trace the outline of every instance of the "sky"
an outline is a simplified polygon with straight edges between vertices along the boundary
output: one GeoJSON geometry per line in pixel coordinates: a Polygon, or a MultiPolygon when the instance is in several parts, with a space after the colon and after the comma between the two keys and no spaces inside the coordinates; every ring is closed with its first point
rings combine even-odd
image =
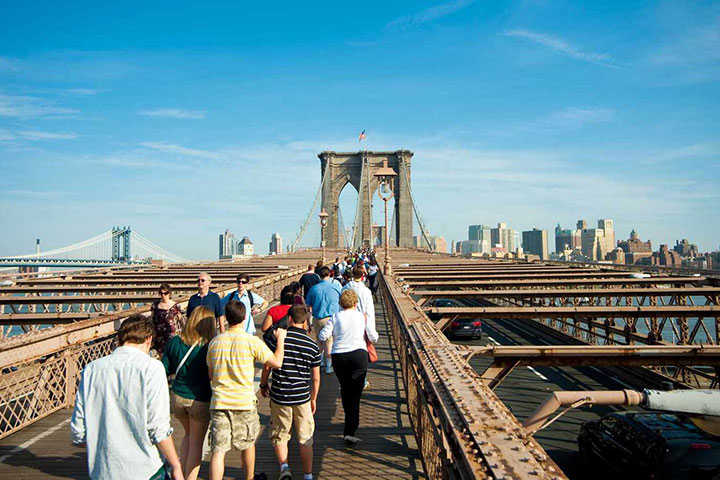
{"type": "Polygon", "coordinates": [[[249,235],[259,253],[266,253],[271,233],[279,232],[287,245],[296,235],[311,206],[320,182],[319,151],[357,151],[359,131],[367,130],[367,150],[413,150],[412,186],[419,213],[430,232],[450,240],[466,240],[468,224],[505,222],[516,230],[573,226],[578,219],[613,218],[618,239],[627,238],[632,228],[655,246],[686,237],[707,252],[720,246],[720,3],[683,1],[537,1],[287,2],[0,2],[0,256],[33,253],[36,237],[46,250],[84,240],[118,225],[127,225],[157,244],[185,258],[208,259],[217,257],[218,235],[227,228],[240,237],[249,235]]]}

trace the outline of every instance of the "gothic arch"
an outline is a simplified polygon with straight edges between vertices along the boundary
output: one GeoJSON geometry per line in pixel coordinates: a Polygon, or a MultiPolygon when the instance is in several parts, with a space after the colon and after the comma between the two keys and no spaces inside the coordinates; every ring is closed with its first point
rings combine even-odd
{"type": "Polygon", "coordinates": [[[392,152],[373,152],[363,151],[355,153],[326,151],[318,155],[321,161],[321,179],[328,170],[322,192],[322,206],[328,214],[328,223],[325,233],[326,244],[330,247],[341,248],[338,227],[339,195],[347,184],[351,183],[358,193],[358,200],[362,217],[360,224],[362,244],[372,245],[372,202],[383,203],[378,199],[372,198],[378,188],[378,183],[374,175],[375,171],[383,165],[383,161],[387,160],[389,166],[398,173],[394,183],[395,202],[394,223],[394,238],[390,238],[390,246],[411,247],[413,234],[412,207],[410,195],[410,176],[412,152],[405,150],[399,150],[392,152]]]}

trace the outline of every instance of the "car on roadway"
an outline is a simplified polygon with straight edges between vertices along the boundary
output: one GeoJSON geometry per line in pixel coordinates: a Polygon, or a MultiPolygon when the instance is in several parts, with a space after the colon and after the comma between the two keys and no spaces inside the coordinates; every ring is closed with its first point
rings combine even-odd
{"type": "Polygon", "coordinates": [[[461,317],[453,320],[446,328],[443,332],[450,338],[462,338],[479,339],[482,335],[482,321],[477,318],[467,318],[461,317]]]}
{"type": "Polygon", "coordinates": [[[585,422],[582,426],[578,438],[578,447],[588,478],[625,478],[658,480],[663,479],[715,480],[720,478],[720,437],[707,432],[696,425],[690,417],[681,413],[653,412],[614,412],[594,421],[585,422]]]}

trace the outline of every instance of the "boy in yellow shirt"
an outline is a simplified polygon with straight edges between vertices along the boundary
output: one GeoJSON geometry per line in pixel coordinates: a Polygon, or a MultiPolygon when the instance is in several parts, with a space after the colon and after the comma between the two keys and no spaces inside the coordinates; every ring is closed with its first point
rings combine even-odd
{"type": "Polygon", "coordinates": [[[224,461],[225,453],[232,448],[240,450],[247,480],[254,480],[255,450],[255,442],[260,432],[260,423],[257,411],[254,384],[254,363],[258,362],[273,368],[281,368],[283,361],[286,330],[277,329],[277,345],[274,354],[260,338],[246,333],[245,328],[246,307],[243,303],[233,300],[225,306],[225,316],[229,326],[227,330],[214,338],[210,343],[208,349],[207,360],[212,389],[210,435],[210,443],[212,454],[210,469],[210,480],[222,480],[224,473],[224,461]]]}

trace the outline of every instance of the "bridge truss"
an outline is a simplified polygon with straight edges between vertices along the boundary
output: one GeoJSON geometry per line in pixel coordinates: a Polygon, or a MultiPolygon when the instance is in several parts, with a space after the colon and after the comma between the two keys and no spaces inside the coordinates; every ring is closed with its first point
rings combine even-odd
{"type": "MultiPolygon", "coordinates": [[[[568,477],[499,397],[496,389],[518,366],[583,365],[619,367],[654,382],[671,381],[679,388],[718,388],[720,328],[719,286],[715,277],[660,274],[636,279],[627,272],[591,267],[462,259],[419,251],[393,250],[394,276],[382,277],[379,297],[390,323],[396,356],[401,366],[407,406],[426,475],[432,479],[470,478],[563,479],[568,477]],[[473,346],[453,344],[441,331],[459,314],[486,319],[501,318],[526,325],[554,340],[551,346],[473,346]],[[463,305],[450,310],[427,306],[435,298],[454,298],[463,305]],[[469,359],[488,359],[488,367],[481,371],[472,366],[469,359]],[[439,314],[440,320],[432,321],[427,314],[439,314]]],[[[319,257],[318,250],[238,264],[197,264],[108,269],[92,273],[25,279],[10,287],[0,287],[0,320],[5,338],[0,344],[0,439],[72,403],[79,372],[89,361],[109,353],[113,347],[113,334],[123,319],[133,312],[147,313],[160,283],[170,282],[183,308],[196,286],[194,280],[199,269],[211,271],[216,291],[222,294],[235,288],[234,279],[239,269],[251,273],[253,285],[265,298],[278,298],[281,287],[298,278],[306,265],[319,257]],[[25,333],[10,335],[10,329],[22,326],[25,333]]]]}

